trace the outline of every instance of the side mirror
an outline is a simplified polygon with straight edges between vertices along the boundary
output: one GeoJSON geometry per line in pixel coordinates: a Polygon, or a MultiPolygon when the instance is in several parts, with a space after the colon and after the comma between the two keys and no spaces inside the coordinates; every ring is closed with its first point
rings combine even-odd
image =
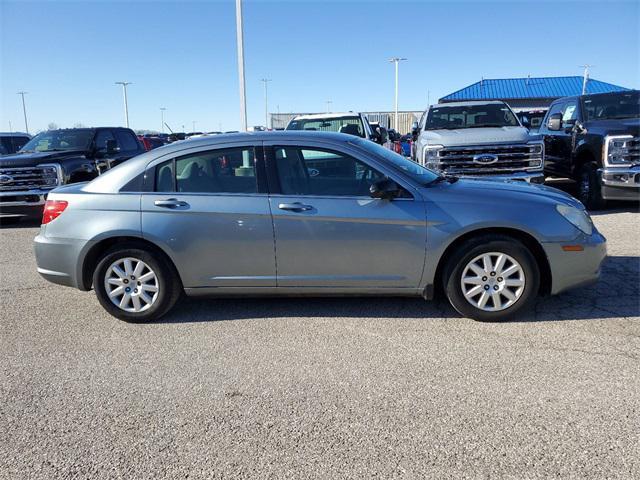
{"type": "Polygon", "coordinates": [[[521,119],[522,126],[528,129],[531,128],[531,124],[529,119],[527,116],[523,116],[521,119]]]}
{"type": "Polygon", "coordinates": [[[384,145],[389,139],[389,135],[387,129],[383,127],[379,127],[380,135],[380,144],[384,145]]]}
{"type": "Polygon", "coordinates": [[[555,113],[550,116],[547,123],[547,128],[552,131],[558,131],[561,129],[562,119],[562,114],[560,113],[555,113]]]}
{"type": "Polygon", "coordinates": [[[118,149],[117,146],[117,142],[114,140],[107,140],[106,143],[106,152],[107,154],[111,154],[116,153],[118,149]]]}
{"type": "Polygon", "coordinates": [[[370,187],[370,194],[372,198],[385,199],[391,200],[399,195],[400,189],[398,185],[393,181],[389,179],[384,179],[374,182],[370,187]]]}
{"type": "Polygon", "coordinates": [[[418,139],[417,138],[419,134],[419,126],[418,122],[413,122],[412,125],[411,130],[411,134],[412,138],[414,141],[418,139]]]}

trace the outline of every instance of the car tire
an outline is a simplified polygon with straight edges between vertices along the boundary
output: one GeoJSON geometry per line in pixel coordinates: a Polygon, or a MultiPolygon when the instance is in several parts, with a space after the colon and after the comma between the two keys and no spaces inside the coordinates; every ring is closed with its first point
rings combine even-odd
{"type": "Polygon", "coordinates": [[[578,198],[588,210],[596,210],[604,208],[606,202],[602,197],[601,185],[599,176],[597,171],[598,167],[595,163],[585,163],[580,169],[578,173],[578,198]]]}
{"type": "Polygon", "coordinates": [[[520,241],[512,237],[501,235],[485,235],[468,240],[457,248],[455,253],[448,261],[444,270],[443,284],[446,295],[452,306],[463,316],[479,321],[495,322],[513,319],[516,314],[531,307],[535,301],[540,287],[540,273],[536,260],[530,250],[520,241]],[[489,269],[485,268],[485,258],[489,259],[489,269]]]}
{"type": "Polygon", "coordinates": [[[99,260],[93,276],[93,286],[100,303],[107,312],[116,318],[129,322],[148,322],[157,320],[167,313],[175,304],[181,295],[183,290],[178,274],[173,266],[163,255],[141,248],[136,245],[123,245],[110,250],[99,260]]]}

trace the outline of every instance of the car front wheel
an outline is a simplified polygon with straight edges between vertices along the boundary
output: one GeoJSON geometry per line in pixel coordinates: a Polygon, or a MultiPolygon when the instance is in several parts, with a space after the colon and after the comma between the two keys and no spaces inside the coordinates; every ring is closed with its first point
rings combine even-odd
{"type": "Polygon", "coordinates": [[[164,258],[157,254],[138,248],[121,248],[106,253],[99,262],[93,277],[93,284],[98,300],[108,313],[122,320],[130,322],[143,322],[157,320],[172,308],[180,296],[181,286],[176,273],[164,258]]]}
{"type": "Polygon", "coordinates": [[[540,287],[540,273],[535,259],[527,247],[518,240],[504,236],[492,235],[469,240],[460,246],[457,253],[449,260],[445,273],[445,290],[448,298],[453,307],[464,316],[481,321],[499,321],[511,319],[520,311],[531,306],[535,300],[540,287]]]}

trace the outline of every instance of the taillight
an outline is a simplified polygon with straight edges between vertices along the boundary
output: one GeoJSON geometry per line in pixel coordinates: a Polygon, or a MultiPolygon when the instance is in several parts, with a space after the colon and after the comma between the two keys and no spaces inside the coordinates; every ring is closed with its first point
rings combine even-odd
{"type": "Polygon", "coordinates": [[[57,218],[66,208],[69,202],[62,200],[47,200],[44,207],[42,222],[43,225],[48,223],[57,218]]]}

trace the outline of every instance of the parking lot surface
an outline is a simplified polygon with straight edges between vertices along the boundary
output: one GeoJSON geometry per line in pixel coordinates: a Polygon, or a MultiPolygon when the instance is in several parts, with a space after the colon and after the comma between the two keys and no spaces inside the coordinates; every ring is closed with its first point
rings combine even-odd
{"type": "Polygon", "coordinates": [[[594,215],[594,222],[609,240],[609,256],[598,285],[539,301],[535,310],[508,324],[483,324],[459,317],[444,301],[428,303],[418,299],[285,299],[185,300],[160,323],[136,325],[121,322],[105,314],[93,295],[49,284],[37,276],[31,242],[38,229],[27,226],[0,229],[0,478],[447,478],[640,478],[640,216],[632,207],[594,215]]]}

